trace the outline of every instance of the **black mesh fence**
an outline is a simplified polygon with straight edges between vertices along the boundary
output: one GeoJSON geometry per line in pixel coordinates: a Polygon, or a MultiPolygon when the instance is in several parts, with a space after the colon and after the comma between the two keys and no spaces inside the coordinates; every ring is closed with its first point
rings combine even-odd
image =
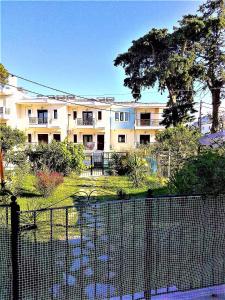
{"type": "MultiPolygon", "coordinates": [[[[225,196],[183,196],[181,197],[166,197],[147,199],[136,199],[121,201],[89,204],[80,202],[71,207],[54,208],[20,212],[20,230],[18,244],[18,262],[19,266],[18,281],[19,299],[44,299],[75,300],[79,299],[90,300],[149,299],[155,295],[201,288],[225,283],[225,196]]],[[[11,286],[6,279],[5,289],[1,288],[1,293],[11,286]]],[[[4,244],[8,237],[2,236],[4,244]]],[[[0,299],[11,299],[7,295],[0,299]]],[[[2,272],[7,269],[3,267],[2,272]]]]}
{"type": "Polygon", "coordinates": [[[12,289],[11,280],[12,276],[11,263],[11,246],[10,225],[10,207],[7,205],[0,205],[0,299],[3,300],[10,300],[12,295],[11,291],[12,289]]]}

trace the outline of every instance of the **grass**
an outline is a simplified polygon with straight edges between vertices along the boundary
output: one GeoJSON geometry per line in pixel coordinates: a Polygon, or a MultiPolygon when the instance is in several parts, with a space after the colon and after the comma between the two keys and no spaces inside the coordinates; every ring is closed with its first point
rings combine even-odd
{"type": "Polygon", "coordinates": [[[26,210],[42,208],[51,206],[52,207],[73,205],[75,199],[74,195],[85,195],[85,193],[89,194],[91,192],[99,201],[103,201],[111,199],[117,199],[117,189],[123,189],[128,194],[130,198],[141,198],[146,197],[147,191],[149,188],[154,190],[155,195],[166,193],[166,189],[163,183],[155,176],[149,176],[145,185],[138,188],[135,188],[127,176],[112,176],[90,177],[80,177],[73,175],[64,178],[64,183],[59,186],[50,197],[44,198],[39,194],[35,187],[35,176],[29,175],[24,178],[23,191],[17,202],[20,204],[21,210],[26,210]]]}

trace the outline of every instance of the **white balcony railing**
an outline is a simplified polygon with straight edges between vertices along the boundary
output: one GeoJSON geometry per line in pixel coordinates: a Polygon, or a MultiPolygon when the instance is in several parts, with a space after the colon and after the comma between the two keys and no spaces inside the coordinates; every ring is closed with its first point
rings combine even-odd
{"type": "Polygon", "coordinates": [[[76,119],[76,125],[79,126],[94,126],[95,124],[95,120],[94,118],[82,119],[84,118],[80,118],[76,119]]]}
{"type": "Polygon", "coordinates": [[[137,119],[136,122],[136,126],[143,127],[148,127],[163,126],[160,124],[161,120],[157,119],[137,119]]]}
{"type": "Polygon", "coordinates": [[[2,118],[8,116],[10,113],[10,109],[9,108],[1,107],[0,108],[0,117],[2,118]]]}
{"type": "Polygon", "coordinates": [[[29,117],[29,125],[47,125],[48,123],[48,118],[43,118],[33,117],[29,117]]]}

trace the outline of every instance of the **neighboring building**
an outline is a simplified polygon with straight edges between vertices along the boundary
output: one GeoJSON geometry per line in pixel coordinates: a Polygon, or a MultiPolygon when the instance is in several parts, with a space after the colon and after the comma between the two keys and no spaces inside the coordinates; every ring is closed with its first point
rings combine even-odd
{"type": "MultiPolygon", "coordinates": [[[[126,102],[115,102],[113,98],[108,98],[92,100],[85,100],[70,96],[70,97],[59,96],[39,97],[32,98],[20,88],[10,88],[4,87],[0,93],[0,123],[9,125],[15,128],[22,130],[27,134],[27,143],[39,143],[43,142],[48,143],[52,140],[61,141],[67,139],[72,142],[77,143],[82,143],[87,151],[128,151],[136,147],[140,144],[147,144],[155,141],[155,134],[164,128],[159,124],[165,104],[126,102]]],[[[16,85],[16,78],[9,78],[11,85],[16,85]]]]}

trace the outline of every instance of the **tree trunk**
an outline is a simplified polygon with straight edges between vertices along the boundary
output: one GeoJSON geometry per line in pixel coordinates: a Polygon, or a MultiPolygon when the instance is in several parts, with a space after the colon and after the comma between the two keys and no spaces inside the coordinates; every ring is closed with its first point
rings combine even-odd
{"type": "Polygon", "coordinates": [[[212,99],[212,122],[211,133],[213,133],[218,132],[220,128],[219,119],[219,108],[221,103],[220,98],[220,89],[211,89],[212,99]]]}

